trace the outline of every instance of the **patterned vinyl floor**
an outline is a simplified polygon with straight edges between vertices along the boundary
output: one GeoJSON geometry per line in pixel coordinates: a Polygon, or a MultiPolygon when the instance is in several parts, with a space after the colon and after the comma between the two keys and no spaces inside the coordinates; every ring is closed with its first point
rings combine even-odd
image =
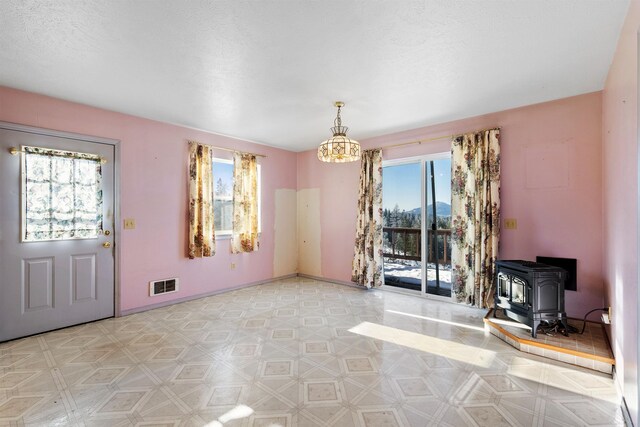
{"type": "Polygon", "coordinates": [[[213,426],[533,426],[624,425],[615,386],[609,376],[522,353],[483,331],[483,311],[385,291],[368,291],[302,278],[295,278],[239,290],[116,319],[111,319],[0,344],[0,426],[44,425],[49,426],[213,426]]]}

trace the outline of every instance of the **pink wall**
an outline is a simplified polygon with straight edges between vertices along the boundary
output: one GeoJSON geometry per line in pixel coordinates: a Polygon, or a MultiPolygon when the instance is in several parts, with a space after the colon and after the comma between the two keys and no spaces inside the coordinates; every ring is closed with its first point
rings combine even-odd
{"type": "MultiPolygon", "coordinates": [[[[273,278],[274,236],[274,197],[276,188],[296,189],[295,153],[195,130],[108,111],[4,87],[0,87],[0,120],[39,127],[121,140],[121,218],[136,218],[136,230],[121,230],[118,224],[116,230],[120,237],[121,262],[120,266],[121,310],[130,310],[148,305],[239,286],[245,284],[273,278]],[[213,258],[190,260],[185,257],[186,240],[187,196],[186,192],[188,153],[186,138],[214,145],[265,154],[267,158],[259,160],[262,167],[262,234],[260,250],[256,253],[231,255],[229,251],[228,240],[218,240],[217,253],[213,258]],[[180,278],[180,291],[176,294],[148,297],[148,281],[176,276],[180,278]],[[232,262],[236,264],[236,269],[229,268],[232,262]]],[[[218,150],[216,156],[229,157],[230,153],[218,150]]]]}
{"type": "MultiPolygon", "coordinates": [[[[538,255],[578,258],[578,292],[567,292],[567,311],[569,315],[581,317],[589,309],[603,305],[602,260],[601,109],[601,92],[560,100],[374,138],[362,141],[363,148],[376,147],[497,126],[502,128],[501,137],[502,163],[501,196],[503,218],[517,218],[518,230],[502,230],[500,258],[533,259],[538,255]]],[[[359,168],[357,164],[320,164],[314,151],[298,153],[298,189],[319,188],[321,195],[321,261],[323,277],[349,282],[353,249],[359,168]]],[[[419,145],[384,150],[384,159],[392,159],[450,151],[449,141],[441,140],[419,145]]]]}
{"type": "Polygon", "coordinates": [[[638,425],[638,291],[638,98],[638,30],[640,26],[640,2],[633,0],[631,4],[618,44],[615,56],[608,74],[603,95],[603,177],[604,237],[604,276],[607,304],[613,306],[612,339],[617,365],[617,379],[622,383],[625,399],[636,425],[638,425]]]}

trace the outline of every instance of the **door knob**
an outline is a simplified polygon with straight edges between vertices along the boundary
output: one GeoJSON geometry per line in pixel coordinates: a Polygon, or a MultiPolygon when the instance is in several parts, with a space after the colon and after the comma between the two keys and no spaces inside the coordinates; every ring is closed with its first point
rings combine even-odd
{"type": "Polygon", "coordinates": [[[101,245],[105,248],[109,248],[111,247],[111,243],[109,242],[105,242],[101,245]]]}

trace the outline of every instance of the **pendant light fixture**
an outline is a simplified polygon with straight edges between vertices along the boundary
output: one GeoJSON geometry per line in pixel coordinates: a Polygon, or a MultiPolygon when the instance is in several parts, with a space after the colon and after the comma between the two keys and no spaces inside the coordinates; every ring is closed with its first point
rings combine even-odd
{"type": "Polygon", "coordinates": [[[334,127],[331,128],[333,135],[330,139],[323,141],[318,148],[318,159],[325,162],[339,163],[357,161],[360,157],[360,143],[347,137],[348,127],[342,126],[341,117],[341,109],[344,105],[342,101],[337,101],[333,104],[338,108],[336,119],[334,121],[334,127]]]}

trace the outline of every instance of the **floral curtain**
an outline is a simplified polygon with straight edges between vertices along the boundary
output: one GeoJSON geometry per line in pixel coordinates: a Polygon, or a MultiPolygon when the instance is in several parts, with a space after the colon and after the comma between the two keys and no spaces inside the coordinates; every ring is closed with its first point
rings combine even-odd
{"type": "Polygon", "coordinates": [[[231,253],[251,252],[257,250],[259,246],[258,235],[258,205],[257,182],[257,167],[256,156],[251,154],[246,153],[234,152],[234,176],[233,199],[233,226],[231,244],[231,253]]]}
{"type": "Polygon", "coordinates": [[[213,172],[212,168],[213,156],[213,149],[209,146],[189,141],[189,231],[188,254],[190,259],[214,256],[216,247],[214,226],[213,185],[213,172]]]}
{"type": "Polygon", "coordinates": [[[494,292],[494,262],[498,255],[500,223],[500,157],[499,128],[455,137],[452,144],[452,262],[453,268],[452,275],[453,291],[458,302],[466,303],[483,308],[491,306],[494,292]]]}
{"type": "Polygon", "coordinates": [[[23,172],[25,205],[23,229],[23,240],[30,241],[88,238],[97,237],[103,230],[101,158],[97,155],[64,151],[34,147],[24,147],[24,167],[23,172]]]}
{"type": "Polygon", "coordinates": [[[382,190],[382,149],[377,149],[363,151],[361,158],[360,187],[358,205],[358,214],[356,228],[355,253],[352,268],[352,281],[367,288],[378,287],[382,285],[383,277],[383,243],[382,190]]]}

